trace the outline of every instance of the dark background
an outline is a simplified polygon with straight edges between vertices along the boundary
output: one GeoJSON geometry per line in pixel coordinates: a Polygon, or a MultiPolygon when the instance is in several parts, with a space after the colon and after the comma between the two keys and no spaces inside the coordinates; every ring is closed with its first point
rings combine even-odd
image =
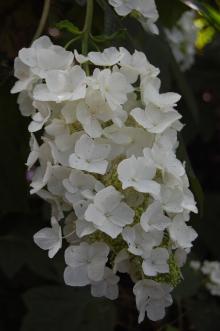
{"type": "MultiPolygon", "coordinates": [[[[62,275],[64,267],[63,250],[52,260],[49,260],[46,253],[34,245],[32,238],[33,234],[49,222],[49,207],[37,197],[29,197],[25,163],[29,148],[28,142],[29,136],[27,130],[28,120],[20,115],[16,102],[16,97],[9,92],[14,82],[13,73],[13,61],[19,49],[30,45],[41,15],[43,0],[9,0],[0,2],[0,151],[1,155],[0,170],[0,331],[30,331],[118,331],[129,330],[186,331],[190,330],[203,331],[220,331],[220,299],[208,294],[199,275],[186,266],[183,273],[185,280],[174,293],[175,303],[168,311],[166,319],[162,322],[152,323],[146,320],[142,325],[137,326],[137,314],[132,293],[132,285],[126,277],[122,279],[119,299],[115,302],[92,298],[88,288],[73,289],[64,285],[62,275]]],[[[180,138],[179,158],[188,161],[187,165],[192,189],[196,197],[200,211],[200,215],[192,217],[192,224],[199,235],[190,258],[202,260],[220,260],[220,84],[220,39],[218,35],[203,51],[198,52],[194,66],[185,74],[181,73],[171,54],[168,46],[162,35],[156,37],[147,35],[133,20],[125,19],[123,24],[127,27],[130,36],[129,41],[126,36],[116,43],[132,48],[132,42],[136,48],[145,51],[150,61],[161,69],[162,89],[180,92],[183,96],[178,109],[183,116],[183,121],[186,125],[180,138]]],[[[53,0],[51,6],[48,21],[43,33],[52,34],[58,31],[52,29],[57,22],[63,19],[67,19],[82,27],[84,18],[85,8],[79,5],[73,0],[53,0]]],[[[162,25],[171,26],[186,8],[177,0],[157,0],[162,25]]],[[[107,6],[104,12],[96,5],[96,18],[93,28],[96,34],[113,32],[118,26],[118,20],[107,6]]],[[[55,43],[65,44],[70,38],[69,33],[61,32],[53,39],[55,43]]]]}

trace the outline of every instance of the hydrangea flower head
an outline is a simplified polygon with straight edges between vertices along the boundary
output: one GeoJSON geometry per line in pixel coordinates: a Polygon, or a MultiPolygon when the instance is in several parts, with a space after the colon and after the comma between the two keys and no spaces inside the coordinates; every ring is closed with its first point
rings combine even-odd
{"type": "MultiPolygon", "coordinates": [[[[176,150],[178,146],[177,133],[182,127],[179,121],[181,117],[176,108],[180,95],[170,92],[161,94],[160,89],[159,69],[150,64],[144,53],[136,51],[132,54],[124,48],[108,48],[101,52],[92,52],[82,56],[75,49],[74,53],[52,44],[48,37],[41,37],[33,43],[31,47],[21,50],[15,62],[15,75],[18,79],[11,93],[20,92],[18,102],[22,114],[30,117],[29,131],[31,136],[30,143],[31,151],[27,161],[27,166],[33,173],[31,184],[31,194],[36,193],[51,205],[51,227],[45,227],[34,235],[34,241],[41,248],[49,251],[49,256],[53,257],[62,246],[62,241],[66,240],[68,246],[65,251],[65,262],[64,281],[68,286],[91,286],[91,294],[97,297],[104,296],[112,300],[118,297],[118,286],[121,273],[128,273],[135,284],[134,290],[140,323],[144,318],[145,314],[154,321],[164,317],[165,310],[172,302],[170,294],[172,287],[176,286],[181,278],[180,268],[184,261],[178,257],[184,256],[189,252],[197,233],[188,224],[190,212],[197,212],[195,200],[190,190],[184,165],[177,159],[176,150]],[[84,62],[93,70],[86,73],[84,69],[84,62]]],[[[135,9],[142,11],[143,17],[154,20],[154,1],[148,1],[149,8],[144,6],[145,1],[116,1],[110,1],[117,11],[123,15],[135,9]]]]}

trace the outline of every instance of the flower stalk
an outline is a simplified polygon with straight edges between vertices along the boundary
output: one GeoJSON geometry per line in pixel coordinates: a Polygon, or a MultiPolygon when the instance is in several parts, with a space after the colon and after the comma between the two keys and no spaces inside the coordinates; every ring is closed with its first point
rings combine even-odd
{"type": "MultiPolygon", "coordinates": [[[[83,55],[87,55],[88,51],[88,47],[89,37],[92,25],[93,16],[94,6],[94,1],[92,0],[87,0],[86,14],[84,26],[83,30],[82,47],[82,53],[83,55]]],[[[87,62],[85,65],[85,70],[88,75],[89,73],[89,67],[87,62]]]]}

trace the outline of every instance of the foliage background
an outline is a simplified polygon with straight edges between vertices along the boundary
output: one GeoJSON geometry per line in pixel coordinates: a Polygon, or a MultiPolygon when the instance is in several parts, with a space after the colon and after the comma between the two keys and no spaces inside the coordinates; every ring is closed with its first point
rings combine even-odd
{"type": "MultiPolygon", "coordinates": [[[[0,132],[1,151],[0,174],[0,296],[0,330],[43,331],[65,331],[69,330],[90,331],[123,331],[127,330],[188,331],[220,331],[220,299],[207,293],[199,276],[187,266],[184,269],[184,281],[175,292],[175,303],[168,312],[166,319],[158,323],[145,322],[139,327],[136,322],[137,318],[130,280],[124,278],[121,285],[120,298],[114,302],[92,298],[89,293],[89,289],[75,289],[64,286],[62,276],[64,267],[62,251],[50,262],[45,252],[36,247],[32,240],[33,234],[48,223],[49,215],[48,206],[36,197],[29,197],[25,163],[29,148],[28,143],[27,120],[20,115],[16,102],[16,96],[10,95],[9,91],[13,84],[13,61],[19,49],[29,45],[37,28],[43,5],[42,0],[7,0],[0,3],[0,132]]],[[[188,160],[188,168],[191,184],[200,209],[200,215],[192,218],[192,224],[200,234],[190,258],[199,259],[220,260],[220,93],[220,38],[216,33],[215,40],[198,53],[195,64],[185,75],[181,73],[163,36],[155,37],[148,35],[131,19],[125,19],[122,26],[127,28],[128,34],[121,32],[118,44],[144,51],[151,62],[160,68],[164,91],[173,90],[183,95],[179,108],[186,126],[181,137],[179,156],[182,160],[188,160]]],[[[65,0],[52,0],[48,21],[44,33],[54,34],[53,26],[61,20],[67,19],[82,28],[84,17],[83,1],[65,0]]],[[[118,20],[110,9],[104,6],[104,11],[97,4],[95,9],[96,17],[93,29],[95,34],[111,34],[120,28],[118,20]]],[[[177,0],[157,0],[160,16],[160,24],[170,27],[174,24],[186,7],[177,0]]],[[[71,38],[68,32],[62,32],[52,40],[63,45],[71,38]]],[[[111,45],[110,41],[100,47],[111,45]]],[[[212,6],[215,1],[209,1],[212,6]]],[[[99,0],[100,5],[105,2],[99,0]]]]}

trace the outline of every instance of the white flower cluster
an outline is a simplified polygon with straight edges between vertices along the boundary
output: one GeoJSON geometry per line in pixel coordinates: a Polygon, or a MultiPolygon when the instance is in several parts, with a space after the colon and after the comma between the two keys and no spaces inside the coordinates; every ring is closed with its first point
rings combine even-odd
{"type": "Polygon", "coordinates": [[[158,20],[159,16],[155,3],[155,0],[108,0],[109,4],[113,6],[116,12],[119,16],[126,16],[131,13],[135,16],[142,25],[145,30],[155,34],[158,34],[159,32],[158,28],[155,23],[158,20]]]}
{"type": "Polygon", "coordinates": [[[206,287],[211,294],[215,296],[220,296],[220,262],[216,261],[204,261],[202,265],[201,264],[199,261],[191,261],[191,267],[195,270],[200,270],[202,273],[206,278],[206,287]]]}
{"type": "Polygon", "coordinates": [[[173,53],[182,70],[184,71],[190,68],[194,62],[196,51],[195,44],[197,37],[198,28],[194,24],[195,17],[195,13],[192,11],[186,11],[181,17],[174,27],[171,29],[165,29],[165,32],[173,53]]]}
{"type": "Polygon", "coordinates": [[[102,52],[91,52],[86,56],[67,51],[62,47],[53,45],[48,37],[44,36],[34,42],[31,47],[22,49],[15,61],[15,75],[18,79],[11,93],[20,92],[18,102],[22,115],[31,117],[29,128],[31,135],[30,145],[31,151],[26,164],[34,173],[31,184],[31,194],[35,193],[52,205],[51,227],[44,228],[34,235],[34,242],[43,249],[49,250],[49,257],[53,257],[61,247],[64,237],[69,245],[65,252],[66,268],[64,274],[65,283],[72,286],[91,285],[91,291],[94,296],[105,296],[111,299],[117,298],[119,277],[116,273],[128,273],[135,283],[134,290],[138,310],[140,311],[139,322],[144,319],[145,311],[150,319],[157,320],[164,317],[166,307],[173,303],[169,292],[181,279],[180,267],[198,234],[188,224],[190,212],[198,212],[193,195],[189,189],[189,184],[184,166],[176,157],[175,151],[178,145],[177,132],[183,127],[179,121],[181,115],[174,109],[180,97],[177,93],[160,93],[159,70],[149,63],[145,55],[137,50],[132,55],[124,48],[108,48],[102,52]],[[91,76],[85,73],[82,62],[87,64],[92,71],[91,76]]]}

